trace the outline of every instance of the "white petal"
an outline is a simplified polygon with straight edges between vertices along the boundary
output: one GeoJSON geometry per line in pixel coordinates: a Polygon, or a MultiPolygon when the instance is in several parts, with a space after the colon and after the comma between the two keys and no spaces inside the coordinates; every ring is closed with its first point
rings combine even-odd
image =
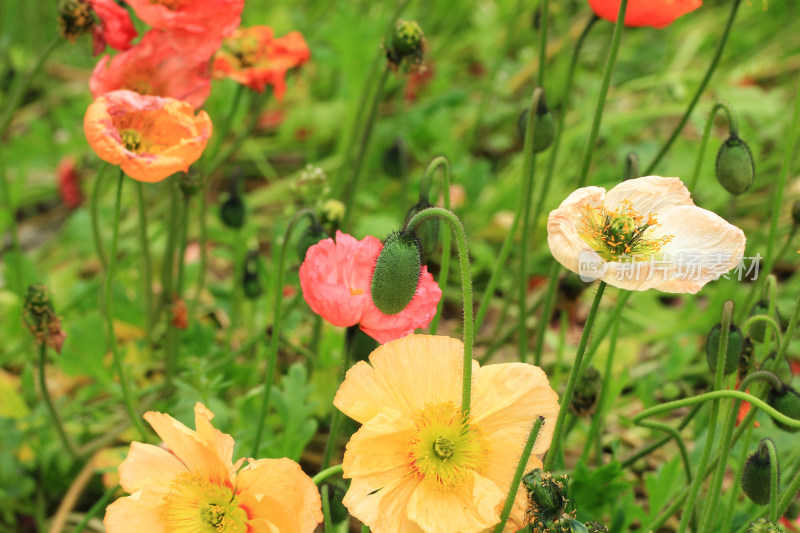
{"type": "Polygon", "coordinates": [[[621,201],[626,200],[632,203],[633,209],[646,218],[651,214],[660,214],[669,208],[684,205],[694,205],[688,190],[679,178],[671,177],[647,176],[625,181],[610,189],[605,197],[605,206],[611,210],[615,210],[621,201]]]}
{"type": "Polygon", "coordinates": [[[583,223],[587,206],[595,207],[602,205],[605,191],[602,187],[586,187],[575,191],[564,200],[558,208],[552,211],[549,215],[547,226],[548,236],[548,244],[553,255],[565,268],[577,273],[587,273],[580,268],[581,263],[593,266],[597,276],[587,276],[587,278],[595,279],[602,276],[605,262],[591,247],[578,236],[578,229],[583,223]]]}

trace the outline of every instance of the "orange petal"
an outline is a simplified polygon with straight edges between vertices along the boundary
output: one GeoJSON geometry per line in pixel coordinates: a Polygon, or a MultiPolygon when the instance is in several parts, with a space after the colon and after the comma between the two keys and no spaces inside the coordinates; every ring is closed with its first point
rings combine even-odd
{"type": "Polygon", "coordinates": [[[411,470],[409,458],[408,447],[412,439],[415,427],[411,420],[395,410],[385,409],[362,426],[351,438],[347,445],[343,463],[343,474],[345,478],[349,478],[371,476],[382,473],[393,472],[392,480],[407,474],[411,470]]]}
{"type": "Polygon", "coordinates": [[[377,490],[367,482],[360,478],[353,479],[347,493],[343,499],[343,503],[351,515],[370,527],[373,533],[423,533],[423,529],[409,519],[406,511],[412,494],[418,486],[418,480],[413,476],[407,476],[398,479],[387,485],[377,490]]]}
{"type": "Polygon", "coordinates": [[[167,533],[165,524],[161,519],[160,507],[163,503],[163,498],[155,492],[145,489],[126,497],[120,498],[107,507],[103,522],[107,533],[167,533]]]}
{"type": "Polygon", "coordinates": [[[119,466],[120,484],[125,491],[132,494],[146,487],[153,491],[167,493],[173,479],[178,475],[187,471],[186,466],[172,454],[162,448],[153,445],[136,442],[132,442],[127,457],[119,466]]]}

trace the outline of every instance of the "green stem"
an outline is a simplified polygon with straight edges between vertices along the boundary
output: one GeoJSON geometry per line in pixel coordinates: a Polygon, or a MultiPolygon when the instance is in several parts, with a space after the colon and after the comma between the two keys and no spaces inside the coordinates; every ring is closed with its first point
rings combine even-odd
{"type": "Polygon", "coordinates": [[[742,330],[745,336],[749,336],[751,327],[757,323],[763,323],[769,326],[769,327],[776,336],[777,347],[781,345],[781,334],[780,327],[777,323],[776,320],[766,315],[755,315],[748,318],[743,327],[742,330]]]}
{"type": "MultiPolygon", "coordinates": [[[[670,440],[671,436],[667,436],[657,441],[646,446],[632,454],[621,462],[623,468],[627,468],[643,457],[648,455],[665,444],[670,440]]],[[[679,431],[685,428],[701,409],[702,405],[698,404],[685,416],[677,426],[677,430],[679,431]]]]}
{"type": "Polygon", "coordinates": [[[72,458],[78,458],[78,454],[72,442],[63,425],[63,421],[60,416],[50,396],[46,383],[45,371],[47,346],[45,342],[42,342],[39,347],[39,383],[42,395],[51,417],[53,423],[58,433],[64,447],[72,458]]]}
{"type": "Polygon", "coordinates": [[[558,285],[558,278],[560,270],[560,264],[552,260],[548,277],[547,291],[545,298],[536,333],[537,339],[536,350],[534,356],[534,365],[541,366],[546,332],[549,325],[553,307],[555,302],[555,295],[558,285]]]}
{"type": "Polygon", "coordinates": [[[615,305],[611,312],[607,316],[606,321],[599,327],[597,333],[589,347],[585,359],[584,366],[591,364],[592,360],[600,345],[614,324],[618,322],[623,311],[629,299],[633,295],[633,291],[624,291],[619,296],[615,305]]]}
{"type": "Polygon", "coordinates": [[[463,226],[457,216],[449,210],[435,207],[420,211],[406,225],[404,232],[412,232],[420,222],[432,217],[440,217],[447,221],[455,234],[460,266],[462,287],[463,309],[464,316],[463,327],[464,348],[463,361],[461,413],[466,420],[469,416],[471,400],[472,362],[474,343],[474,321],[473,296],[467,239],[463,226]]]}
{"type": "MultiPolygon", "coordinates": [[[[340,429],[342,412],[338,409],[334,407],[331,418],[330,429],[324,452],[321,468],[323,471],[329,467],[334,452],[336,447],[336,443],[340,429]]],[[[339,378],[339,385],[344,381],[346,374],[352,364],[355,339],[358,329],[358,325],[348,327],[345,332],[343,360],[339,378]]]]}
{"type": "Polygon", "coordinates": [[[142,182],[136,181],[139,212],[139,233],[142,256],[142,274],[144,309],[144,314],[146,330],[146,339],[150,342],[152,338],[153,320],[153,300],[152,285],[151,256],[148,235],[146,206],[142,182]]]}
{"type": "Polygon", "coordinates": [[[116,493],[119,488],[119,484],[109,488],[108,488],[99,500],[92,506],[88,512],[84,514],[81,520],[72,531],[72,533],[83,533],[88,522],[94,517],[107,507],[108,504],[116,493]]]}
{"type": "Polygon", "coordinates": [[[657,165],[667,152],[682,130],[689,118],[706,87],[718,64],[725,46],[738,10],[741,0],[733,0],[731,11],[714,55],[710,64],[687,109],[675,129],[672,133],[667,141],[645,171],[644,175],[650,175],[657,165]]]}
{"type": "MultiPolygon", "coordinates": [[[[450,184],[451,178],[449,161],[444,156],[438,156],[432,160],[425,171],[420,188],[420,203],[429,203],[429,193],[431,177],[437,168],[442,168],[442,194],[444,202],[444,209],[451,210],[450,191],[450,184]]],[[[449,267],[451,251],[451,233],[448,231],[442,235],[442,253],[440,265],[440,271],[438,283],[443,293],[437,306],[437,312],[431,322],[429,331],[431,335],[436,335],[445,299],[445,293],[449,275],[449,267]]]]}
{"type": "Polygon", "coordinates": [[[500,533],[504,530],[512,509],[520,484],[539,433],[545,421],[544,417],[539,416],[532,426],[515,471],[500,517],[500,521],[494,529],[494,533],[500,533]]]}
{"type": "MultiPolygon", "coordinates": [[[[172,281],[174,266],[175,250],[177,238],[179,207],[177,192],[173,182],[169,181],[166,185],[170,193],[170,204],[169,217],[167,225],[167,240],[162,260],[161,284],[162,288],[162,293],[158,303],[154,321],[158,322],[166,306],[171,303],[173,290],[172,281]]],[[[167,330],[169,329],[169,317],[168,317],[167,330]]]]}
{"type": "Polygon", "coordinates": [[[227,334],[227,342],[230,352],[233,348],[232,344],[233,342],[234,332],[240,319],[243,287],[242,282],[243,272],[246,255],[244,229],[238,227],[235,231],[233,251],[234,271],[231,290],[230,321],[227,334]]]}
{"type": "Polygon", "coordinates": [[[616,22],[612,36],[607,60],[604,67],[603,76],[599,92],[592,125],[578,181],[577,187],[581,189],[585,185],[602,118],[605,103],[610,83],[611,76],[613,71],[624,25],[625,14],[627,10],[628,0],[621,0],[619,8],[616,22]]]}
{"type": "MultiPolygon", "coordinates": [[[[592,445],[599,439],[602,432],[602,428],[606,414],[607,406],[609,399],[610,377],[613,370],[613,364],[617,341],[618,333],[618,323],[615,323],[610,339],[610,343],[602,380],[600,393],[597,403],[596,413],[592,418],[589,433],[587,437],[581,457],[582,462],[587,463],[592,445]]],[[[598,445],[597,456],[597,462],[599,465],[601,451],[598,445]]]]}
{"type": "Polygon", "coordinates": [[[23,275],[24,268],[22,262],[23,253],[20,244],[16,217],[17,215],[15,206],[13,205],[9,186],[5,169],[5,162],[2,150],[0,150],[0,191],[1,195],[4,200],[4,206],[7,212],[12,252],[10,255],[11,259],[7,259],[7,267],[11,273],[6,276],[14,282],[11,288],[19,297],[23,297],[25,290],[23,275]]]}
{"type": "Polygon", "coordinates": [[[227,113],[219,128],[215,132],[217,135],[217,140],[212,155],[214,156],[218,155],[221,148],[230,129],[234,117],[237,111],[243,95],[245,91],[245,86],[241,84],[237,84],[237,87],[227,113]]]}
{"type": "Polygon", "coordinates": [[[123,182],[125,178],[124,172],[120,170],[117,187],[115,203],[115,212],[113,224],[113,233],[111,251],[109,257],[109,264],[106,276],[104,290],[105,304],[104,308],[106,321],[107,341],[111,349],[113,365],[119,378],[125,407],[133,425],[145,440],[147,435],[134,408],[123,366],[122,359],[117,346],[113,320],[113,303],[112,284],[115,271],[119,229],[119,223],[121,208],[121,201],[123,182]]]}
{"type": "Polygon", "coordinates": [[[690,460],[685,444],[678,430],[666,424],[658,422],[646,420],[642,420],[636,425],[662,431],[668,434],[668,436],[674,439],[679,448],[682,460],[687,481],[687,483],[691,483],[693,479],[690,460]]]}
{"type": "Polygon", "coordinates": [[[208,241],[208,229],[207,225],[208,213],[208,205],[207,176],[202,182],[200,193],[200,206],[198,215],[199,227],[199,247],[200,255],[199,262],[198,277],[194,296],[190,305],[188,316],[191,318],[195,316],[195,312],[205,287],[208,261],[207,243],[208,241]]]}
{"type": "Polygon", "coordinates": [[[361,527],[361,533],[370,533],[370,528],[364,524],[362,524],[361,527]]]}
{"type": "Polygon", "coordinates": [[[101,236],[99,220],[99,197],[101,193],[101,189],[102,179],[108,166],[103,163],[95,178],[90,207],[90,211],[92,222],[92,232],[95,243],[95,248],[99,259],[102,265],[104,271],[108,271],[108,261],[101,236]]]}
{"type": "Polygon", "coordinates": [[[273,282],[273,326],[268,349],[267,360],[267,366],[264,377],[264,388],[252,453],[252,457],[258,457],[260,444],[266,418],[277,359],[278,344],[280,337],[282,315],[281,310],[283,299],[282,285],[284,280],[284,269],[286,250],[296,223],[304,217],[308,217],[312,224],[317,222],[314,211],[310,209],[301,209],[291,218],[286,230],[280,250],[276,275],[273,282]]]}
{"type": "Polygon", "coordinates": [[[388,67],[384,67],[380,77],[370,105],[369,111],[366,124],[363,130],[359,145],[357,156],[353,164],[353,171],[344,198],[345,211],[342,223],[342,227],[346,229],[350,218],[354,199],[359,183],[363,164],[368,146],[371,139],[371,135],[377,114],[377,110],[390,70],[388,67]]]}
{"type": "Polygon", "coordinates": [[[582,333],[574,363],[573,363],[564,393],[561,399],[559,411],[554,430],[550,448],[546,456],[544,464],[544,470],[550,471],[557,456],[561,447],[561,435],[563,430],[564,420],[569,408],[573,392],[581,371],[583,357],[584,357],[589,337],[597,315],[599,305],[607,285],[604,281],[600,281],[582,333]]]}
{"type": "Polygon", "coordinates": [[[779,516],[778,511],[778,458],[774,443],[771,439],[764,439],[763,443],[766,445],[768,451],[770,463],[770,520],[773,524],[777,524],[779,516]]]}
{"type": "Polygon", "coordinates": [[[738,123],[732,109],[726,102],[718,102],[712,108],[705,126],[695,165],[691,179],[690,178],[688,189],[695,192],[695,189],[704,157],[707,144],[717,111],[721,109],[726,112],[728,118],[729,130],[732,137],[738,134],[738,123]]]}
{"type": "Polygon", "coordinates": [[[318,486],[328,478],[338,474],[342,473],[343,468],[341,464],[338,464],[327,468],[319,472],[319,473],[312,477],[312,481],[318,486]]]}
{"type": "Polygon", "coordinates": [[[623,181],[625,181],[636,178],[640,177],[639,164],[639,160],[638,155],[634,152],[629,152],[626,156],[625,164],[624,169],[624,176],[623,181]]]}
{"type": "Polygon", "coordinates": [[[325,533],[333,533],[334,530],[331,515],[329,496],[329,485],[324,485],[321,489],[321,496],[323,516],[324,530],[325,533]]]}
{"type": "MultiPolygon", "coordinates": [[[[547,53],[547,42],[549,22],[549,0],[542,0],[539,13],[540,17],[541,27],[539,45],[539,59],[537,85],[543,89],[545,86],[545,77],[547,53]]],[[[538,109],[532,107],[531,110],[538,109]]]]}
{"type": "Polygon", "coordinates": [[[269,90],[262,93],[253,93],[249,111],[250,120],[243,130],[233,141],[227,150],[221,155],[217,155],[212,161],[208,168],[203,171],[209,180],[213,172],[237,153],[246,140],[250,138],[257,125],[261,109],[267,100],[269,95],[269,90]]]}
{"type": "Polygon", "coordinates": [[[46,46],[39,56],[31,69],[21,82],[15,86],[13,91],[9,99],[9,103],[4,112],[0,124],[0,140],[4,137],[7,130],[10,125],[13,115],[17,108],[25,91],[34,77],[39,73],[48,57],[64,40],[60,35],[55,35],[46,46]]]}

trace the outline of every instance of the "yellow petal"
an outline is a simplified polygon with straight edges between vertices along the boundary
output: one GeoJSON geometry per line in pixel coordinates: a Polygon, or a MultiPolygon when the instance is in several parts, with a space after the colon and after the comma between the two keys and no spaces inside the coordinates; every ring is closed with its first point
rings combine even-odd
{"type": "Polygon", "coordinates": [[[187,471],[183,463],[172,454],[162,448],[153,445],[136,442],[132,442],[127,457],[119,466],[120,484],[125,491],[132,494],[146,487],[153,491],[165,494],[169,491],[169,487],[176,476],[187,471]]]}
{"type": "Polygon", "coordinates": [[[351,515],[370,527],[372,533],[423,533],[422,529],[408,518],[407,509],[411,496],[418,484],[417,479],[411,475],[397,479],[388,485],[377,490],[368,482],[362,478],[353,479],[347,493],[343,499],[343,503],[351,515]]]}
{"type": "Polygon", "coordinates": [[[403,476],[411,470],[408,450],[409,444],[412,440],[415,427],[411,420],[395,410],[386,409],[362,426],[351,438],[347,445],[343,463],[343,475],[347,478],[371,476],[396,470],[394,478],[403,476]]]}

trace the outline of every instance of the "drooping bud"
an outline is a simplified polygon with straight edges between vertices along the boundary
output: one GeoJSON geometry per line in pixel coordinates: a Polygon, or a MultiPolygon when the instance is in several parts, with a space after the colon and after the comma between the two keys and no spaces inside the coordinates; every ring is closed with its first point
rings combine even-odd
{"type": "Polygon", "coordinates": [[[420,69],[423,61],[426,44],[423,31],[419,24],[414,21],[397,20],[391,39],[391,43],[387,47],[386,52],[386,56],[389,63],[393,68],[401,68],[406,72],[416,71],[420,69]]]}
{"type": "Polygon", "coordinates": [[[34,284],[29,286],[25,297],[23,311],[23,322],[40,345],[45,345],[60,353],[66,334],[62,331],[60,320],[56,314],[47,287],[42,284],[34,284]]]}
{"type": "Polygon", "coordinates": [[[769,504],[770,498],[771,462],[769,450],[767,442],[773,442],[767,438],[761,441],[757,450],[748,457],[743,468],[741,480],[741,486],[743,491],[754,504],[761,505],[769,504]]]}
{"type": "Polygon", "coordinates": [[[755,521],[750,523],[746,532],[747,533],[786,533],[786,529],[780,524],[774,524],[766,518],[760,518],[755,521]]]}
{"type": "Polygon", "coordinates": [[[386,174],[394,178],[401,178],[406,175],[411,161],[409,150],[406,142],[402,137],[398,137],[385,151],[382,158],[382,168],[386,174]]]}
{"type": "MultiPolygon", "coordinates": [[[[778,391],[772,389],[768,395],[767,402],[770,406],[786,416],[796,420],[800,420],[800,395],[792,388],[785,384],[782,390],[778,391]]],[[[792,433],[800,432],[800,428],[791,427],[777,420],[772,419],[776,426],[785,431],[792,433]]]]}
{"type": "Polygon", "coordinates": [[[588,416],[594,413],[597,404],[597,400],[602,386],[600,372],[593,366],[589,366],[584,372],[577,384],[573,394],[572,401],[569,406],[571,412],[579,416],[588,416]]]}
{"type": "MultiPolygon", "coordinates": [[[[764,342],[768,326],[762,322],[757,322],[750,327],[749,336],[754,340],[758,342],[764,342]]],[[[749,315],[750,317],[758,315],[765,315],[769,316],[769,301],[765,300],[761,300],[753,305],[749,315]]],[[[777,305],[774,308],[775,318],[779,326],[781,325],[781,317],[777,305]]]]}
{"type": "MultiPolygon", "coordinates": [[[[423,221],[415,227],[414,233],[421,247],[422,252],[427,256],[435,252],[438,246],[438,242],[440,222],[438,218],[433,217],[423,221]]],[[[406,216],[404,225],[407,225],[412,218],[418,213],[433,206],[428,201],[420,201],[409,210],[406,216]]]]}
{"type": "MultiPolygon", "coordinates": [[[[533,149],[535,154],[547,149],[552,143],[555,137],[555,121],[553,115],[550,111],[545,102],[544,93],[542,93],[537,109],[536,123],[534,129],[533,149]]],[[[526,108],[519,117],[517,125],[520,138],[524,141],[528,118],[529,109],[526,108]]]]}
{"type": "Polygon", "coordinates": [[[244,265],[242,281],[243,292],[248,299],[254,300],[258,298],[263,292],[258,269],[259,256],[257,250],[250,252],[247,256],[244,265]]]}
{"type": "Polygon", "coordinates": [[[237,170],[232,178],[230,182],[229,196],[223,203],[220,208],[220,217],[223,223],[230,228],[235,229],[241,228],[244,224],[246,209],[243,199],[241,195],[240,186],[241,171],[237,170]]]}
{"type": "Polygon", "coordinates": [[[297,250],[298,258],[304,262],[308,248],[329,237],[323,226],[319,224],[311,224],[304,229],[298,239],[297,246],[297,250]]]}
{"type": "Polygon", "coordinates": [[[377,259],[371,282],[371,295],[373,303],[383,313],[387,315],[394,315],[403,311],[413,298],[418,288],[421,272],[420,246],[414,235],[401,232],[390,234],[377,259]]]}
{"type": "Polygon", "coordinates": [[[66,39],[73,43],[78,37],[92,30],[95,23],[91,6],[86,0],[59,0],[57,7],[60,34],[66,39]]]}
{"type": "MultiPolygon", "coordinates": [[[[733,372],[737,369],[744,350],[744,337],[740,329],[732,323],[729,330],[723,373],[727,375],[733,372]]],[[[712,373],[716,373],[716,368],[720,342],[720,336],[722,325],[718,323],[711,330],[707,338],[706,347],[706,355],[708,365],[712,373]]]]}
{"type": "Polygon", "coordinates": [[[522,483],[529,493],[529,500],[537,509],[539,513],[556,515],[561,513],[566,502],[565,495],[567,485],[565,476],[554,478],[551,473],[540,468],[536,468],[523,476],[522,483]]]}
{"type": "Polygon", "coordinates": [[[608,533],[608,527],[598,522],[591,521],[584,523],[589,533],[608,533]]]}
{"type": "Polygon", "coordinates": [[[732,194],[739,195],[747,191],[754,181],[754,161],[750,149],[746,143],[734,134],[729,137],[721,146],[718,152],[716,162],[716,176],[721,185],[732,194]]]}

